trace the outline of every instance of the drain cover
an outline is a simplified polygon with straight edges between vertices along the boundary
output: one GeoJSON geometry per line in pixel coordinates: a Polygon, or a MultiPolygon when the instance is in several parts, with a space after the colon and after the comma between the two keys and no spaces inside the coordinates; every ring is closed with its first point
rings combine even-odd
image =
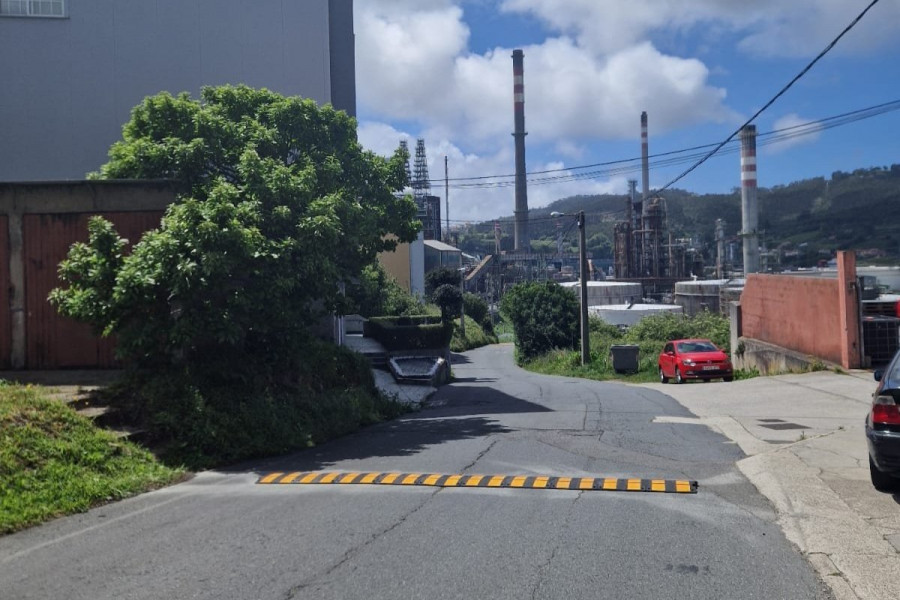
{"type": "Polygon", "coordinates": [[[764,424],[760,426],[774,430],[790,430],[805,429],[809,429],[809,427],[794,423],[784,422],[780,422],[782,423],[764,424]]]}

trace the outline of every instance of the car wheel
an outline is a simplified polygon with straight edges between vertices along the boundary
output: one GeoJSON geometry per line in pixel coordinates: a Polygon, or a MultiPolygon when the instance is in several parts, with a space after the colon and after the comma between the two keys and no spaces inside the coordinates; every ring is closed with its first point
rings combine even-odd
{"type": "Polygon", "coordinates": [[[679,384],[683,384],[684,380],[678,367],[676,367],[675,370],[675,383],[679,384]]]}
{"type": "Polygon", "coordinates": [[[664,384],[668,383],[669,379],[669,378],[665,376],[662,367],[659,367],[659,378],[661,383],[664,384]]]}
{"type": "Polygon", "coordinates": [[[723,380],[725,382],[732,382],[734,379],[733,375],[728,377],[724,377],[723,380]]]}
{"type": "Polygon", "coordinates": [[[872,483],[876,490],[886,492],[894,491],[899,488],[900,481],[883,472],[878,469],[870,457],[869,458],[870,475],[872,483]]]}

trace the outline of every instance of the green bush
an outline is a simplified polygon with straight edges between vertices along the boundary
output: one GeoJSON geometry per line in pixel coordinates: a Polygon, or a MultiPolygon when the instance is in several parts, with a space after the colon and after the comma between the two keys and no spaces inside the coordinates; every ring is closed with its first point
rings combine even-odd
{"type": "Polygon", "coordinates": [[[420,301],[404,289],[393,279],[389,276],[381,265],[376,262],[363,270],[358,283],[348,287],[347,293],[353,302],[353,310],[365,318],[388,315],[394,316],[419,314],[424,311],[424,307],[420,301]]]}
{"type": "Polygon", "coordinates": [[[461,291],[458,287],[448,284],[444,284],[435,289],[431,297],[432,301],[440,308],[442,321],[447,322],[460,316],[463,305],[463,295],[461,291]]]}
{"type": "Polygon", "coordinates": [[[626,340],[637,343],[644,341],[653,341],[661,344],[674,339],[702,338],[709,339],[715,344],[727,352],[730,347],[730,326],[727,318],[708,311],[704,311],[690,318],[684,317],[670,313],[666,313],[644,317],[637,323],[629,328],[624,336],[626,340]]]}
{"type": "Polygon", "coordinates": [[[444,348],[449,345],[453,331],[454,323],[442,322],[439,318],[428,316],[414,316],[416,317],[384,318],[372,318],[364,325],[366,335],[377,340],[389,351],[444,348]]]}
{"type": "Polygon", "coordinates": [[[467,316],[472,317],[471,319],[483,327],[483,323],[490,323],[488,312],[488,306],[483,297],[473,294],[467,293],[463,295],[463,303],[465,307],[467,316]]]}
{"type": "Polygon", "coordinates": [[[196,376],[185,370],[170,370],[165,377],[136,375],[117,394],[116,401],[132,422],[146,427],[153,435],[152,441],[163,449],[163,459],[170,464],[183,464],[195,469],[212,467],[245,459],[284,453],[314,445],[372,423],[396,416],[405,410],[400,404],[381,395],[376,388],[370,366],[365,358],[354,352],[325,343],[313,343],[309,350],[277,384],[260,380],[250,387],[237,387],[210,382],[200,385],[196,376]]]}
{"type": "Polygon", "coordinates": [[[574,348],[579,341],[579,302],[572,293],[552,281],[523,283],[516,285],[505,294],[501,302],[501,309],[513,324],[519,360],[528,360],[557,348],[574,348]]]}

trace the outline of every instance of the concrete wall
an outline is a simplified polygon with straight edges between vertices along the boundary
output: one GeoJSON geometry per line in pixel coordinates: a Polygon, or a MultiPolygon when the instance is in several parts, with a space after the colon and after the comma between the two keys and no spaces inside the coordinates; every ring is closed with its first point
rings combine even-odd
{"type": "Polygon", "coordinates": [[[741,318],[741,337],[780,347],[801,355],[807,355],[848,368],[858,368],[860,364],[860,352],[858,306],[856,287],[855,256],[851,253],[840,252],[838,258],[840,276],[836,279],[801,278],[784,275],[749,274],[740,300],[741,318]]]}
{"type": "Polygon", "coordinates": [[[131,109],[145,97],[162,91],[199,93],[201,86],[231,83],[267,88],[286,95],[301,95],[355,114],[355,74],[351,0],[68,0],[66,18],[0,17],[0,181],[36,181],[80,179],[106,162],[109,145],[121,138],[121,127],[129,118],[131,109]]]}

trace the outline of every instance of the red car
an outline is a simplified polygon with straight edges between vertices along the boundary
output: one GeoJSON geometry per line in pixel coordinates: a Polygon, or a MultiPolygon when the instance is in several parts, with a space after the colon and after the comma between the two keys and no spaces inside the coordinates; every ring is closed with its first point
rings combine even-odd
{"type": "Polygon", "coordinates": [[[659,375],[661,383],[668,383],[669,379],[673,379],[679,384],[692,379],[707,381],[713,379],[720,378],[727,382],[733,381],[733,366],[726,353],[714,345],[710,340],[702,339],[685,339],[671,341],[666,344],[658,360],[659,375]]]}

